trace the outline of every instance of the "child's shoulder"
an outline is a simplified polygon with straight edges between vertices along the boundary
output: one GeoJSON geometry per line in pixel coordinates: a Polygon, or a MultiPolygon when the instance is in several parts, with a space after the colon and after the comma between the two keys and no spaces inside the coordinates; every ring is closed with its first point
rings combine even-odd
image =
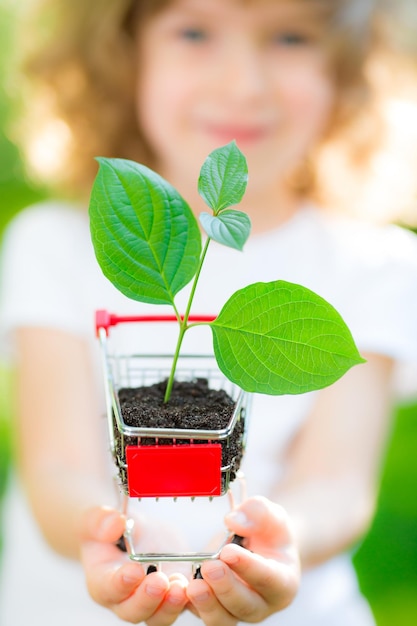
{"type": "Polygon", "coordinates": [[[58,227],[64,229],[70,227],[74,227],[86,221],[86,211],[78,204],[60,200],[49,199],[28,206],[19,211],[12,219],[8,225],[6,232],[12,230],[19,230],[19,231],[36,229],[41,230],[45,228],[49,231],[58,227]]]}
{"type": "Polygon", "coordinates": [[[20,266],[23,272],[29,272],[29,266],[47,269],[73,267],[83,259],[90,251],[90,239],[87,210],[72,203],[53,200],[47,200],[28,206],[17,213],[9,223],[2,234],[1,243],[1,264],[10,272],[15,272],[20,266]]]}
{"type": "Polygon", "coordinates": [[[76,241],[78,248],[89,235],[87,211],[74,203],[52,200],[45,200],[22,209],[13,217],[6,227],[2,237],[2,245],[3,251],[7,250],[24,251],[26,256],[39,253],[64,254],[64,251],[74,246],[76,241]]]}
{"type": "Polygon", "coordinates": [[[362,220],[339,215],[328,214],[324,213],[316,213],[316,219],[318,223],[318,228],[322,230],[325,238],[337,257],[342,257],[354,264],[359,264],[375,268],[397,264],[413,265],[417,268],[417,235],[409,229],[395,224],[377,224],[362,220]]]}
{"type": "Polygon", "coordinates": [[[323,234],[324,249],[321,268],[330,276],[328,297],[344,317],[350,328],[361,351],[379,353],[401,360],[417,362],[417,328],[415,321],[417,314],[417,236],[411,230],[395,225],[374,224],[340,216],[318,214],[317,219],[317,231],[323,234]]]}

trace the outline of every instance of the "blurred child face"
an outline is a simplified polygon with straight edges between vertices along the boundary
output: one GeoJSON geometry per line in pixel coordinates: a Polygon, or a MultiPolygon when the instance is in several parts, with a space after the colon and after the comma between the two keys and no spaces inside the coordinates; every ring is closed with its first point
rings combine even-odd
{"type": "Polygon", "coordinates": [[[138,34],[138,48],[140,77],[137,94],[138,120],[144,135],[155,155],[159,171],[175,184],[195,184],[201,164],[211,150],[234,139],[248,158],[251,185],[275,186],[303,159],[325,130],[334,102],[334,92],[321,39],[322,26],[315,0],[258,0],[247,3],[236,0],[175,0],[149,19],[138,34]]]}

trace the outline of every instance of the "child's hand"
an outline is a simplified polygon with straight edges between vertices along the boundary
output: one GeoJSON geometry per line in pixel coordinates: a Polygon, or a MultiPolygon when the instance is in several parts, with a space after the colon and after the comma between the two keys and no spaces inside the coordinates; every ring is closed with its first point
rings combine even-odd
{"type": "Polygon", "coordinates": [[[87,586],[91,597],[99,604],[110,609],[121,619],[133,623],[145,622],[150,626],[167,626],[174,623],[188,601],[185,592],[187,581],[181,574],[174,574],[168,578],[163,572],[156,572],[146,575],[142,566],[129,560],[127,555],[114,545],[124,532],[125,521],[122,515],[113,509],[97,506],[86,513],[82,522],[81,537],[81,559],[85,571],[87,586]]]}
{"type": "Polygon", "coordinates": [[[270,615],[288,606],[295,596],[298,589],[300,573],[298,554],[287,514],[281,507],[264,498],[258,497],[248,499],[234,511],[226,517],[226,524],[232,532],[247,538],[246,549],[232,543],[224,547],[218,560],[204,562],[201,567],[202,579],[190,581],[187,592],[192,608],[201,618],[206,626],[233,626],[239,621],[260,622],[270,615]]]}

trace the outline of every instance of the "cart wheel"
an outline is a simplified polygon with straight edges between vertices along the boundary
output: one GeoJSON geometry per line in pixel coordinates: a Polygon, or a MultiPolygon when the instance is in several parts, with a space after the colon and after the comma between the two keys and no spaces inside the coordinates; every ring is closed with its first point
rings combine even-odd
{"type": "Polygon", "coordinates": [[[195,579],[203,579],[203,577],[201,571],[201,566],[198,566],[196,569],[195,573],[193,577],[195,579]]]}
{"type": "Polygon", "coordinates": [[[147,575],[148,575],[154,572],[157,572],[158,570],[157,566],[153,564],[150,564],[147,569],[146,574],[147,575]]]}
{"type": "Polygon", "coordinates": [[[127,552],[126,544],[125,543],[125,539],[123,535],[122,535],[115,544],[118,549],[123,552],[127,552]]]}
{"type": "Polygon", "coordinates": [[[248,538],[237,535],[233,535],[232,540],[231,538],[231,543],[238,545],[244,548],[246,548],[245,544],[247,539],[248,538]]]}

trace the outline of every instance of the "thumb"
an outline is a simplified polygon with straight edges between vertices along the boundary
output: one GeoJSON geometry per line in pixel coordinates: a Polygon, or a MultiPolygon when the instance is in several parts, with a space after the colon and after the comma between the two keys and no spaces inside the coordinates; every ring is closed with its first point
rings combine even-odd
{"type": "Polygon", "coordinates": [[[126,521],[124,516],[118,510],[105,506],[99,506],[88,509],[82,517],[81,524],[80,533],[82,541],[95,541],[107,543],[112,543],[117,541],[125,531],[125,525],[126,521]]]}
{"type": "Polygon", "coordinates": [[[230,531],[243,537],[248,537],[261,536],[264,541],[269,542],[288,543],[293,539],[293,535],[289,516],[283,507],[271,501],[264,497],[256,496],[247,499],[228,514],[226,515],[225,520],[226,525],[230,531]]]}

